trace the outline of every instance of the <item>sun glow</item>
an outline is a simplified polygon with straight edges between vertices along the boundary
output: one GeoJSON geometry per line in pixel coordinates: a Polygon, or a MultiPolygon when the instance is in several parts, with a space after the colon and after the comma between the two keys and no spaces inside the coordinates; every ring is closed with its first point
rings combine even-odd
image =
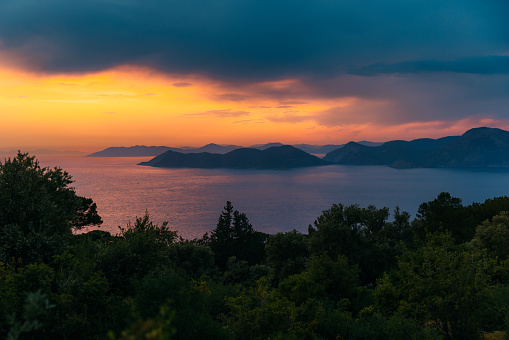
{"type": "MultiPolygon", "coordinates": [[[[49,75],[29,73],[12,68],[0,68],[0,111],[2,127],[0,150],[19,148],[49,148],[64,150],[96,151],[110,146],[153,145],[182,146],[199,146],[208,143],[247,145],[269,142],[323,144],[339,144],[354,140],[381,141],[395,139],[426,137],[439,137],[449,134],[459,134],[486,121],[469,119],[457,122],[414,122],[407,124],[391,125],[369,121],[370,110],[381,107],[389,111],[392,102],[372,102],[356,97],[348,97],[332,99],[316,98],[306,93],[306,85],[298,79],[286,79],[270,82],[227,84],[198,75],[174,76],[163,74],[148,68],[123,66],[97,73],[49,75]]],[[[503,122],[491,121],[487,123],[502,125],[503,122]]]]}

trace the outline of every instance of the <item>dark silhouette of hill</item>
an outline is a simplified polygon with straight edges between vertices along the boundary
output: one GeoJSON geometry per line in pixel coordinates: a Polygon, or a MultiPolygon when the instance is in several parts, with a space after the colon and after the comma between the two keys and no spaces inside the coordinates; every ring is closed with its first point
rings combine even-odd
{"type": "MultiPolygon", "coordinates": [[[[319,155],[324,155],[328,153],[344,146],[344,144],[336,145],[331,144],[323,145],[298,144],[297,144],[293,145],[294,147],[299,149],[310,154],[319,155]]],[[[270,143],[266,144],[258,144],[249,147],[254,149],[264,150],[274,146],[282,146],[285,144],[279,143],[270,143]]],[[[383,143],[378,143],[366,141],[359,142],[359,144],[371,146],[377,146],[383,143]]]]}
{"type": "Polygon", "coordinates": [[[435,139],[418,139],[410,141],[403,141],[399,140],[391,141],[375,147],[364,146],[358,143],[350,142],[343,147],[327,154],[323,159],[337,164],[354,165],[381,165],[405,168],[410,167],[509,167],[509,132],[495,128],[480,127],[469,130],[461,136],[452,136],[435,139]]]}
{"type": "Polygon", "coordinates": [[[460,137],[428,155],[423,161],[423,165],[429,167],[509,167],[509,132],[496,128],[479,127],[469,130],[460,137]]]}
{"type": "Polygon", "coordinates": [[[301,167],[328,165],[330,163],[296,148],[292,146],[286,145],[287,146],[270,147],[264,150],[260,150],[251,148],[242,148],[234,150],[225,154],[199,153],[185,154],[173,151],[168,151],[147,162],[138,163],[141,165],[159,167],[182,168],[222,168],[245,169],[285,169],[301,167]]]}
{"type": "Polygon", "coordinates": [[[419,166],[423,157],[435,150],[436,150],[458,137],[446,137],[438,139],[418,139],[411,141],[406,141],[398,140],[387,142],[379,146],[367,146],[352,142],[348,143],[342,148],[329,153],[323,158],[325,160],[340,164],[361,165],[383,165],[399,167],[406,167],[419,166]]]}

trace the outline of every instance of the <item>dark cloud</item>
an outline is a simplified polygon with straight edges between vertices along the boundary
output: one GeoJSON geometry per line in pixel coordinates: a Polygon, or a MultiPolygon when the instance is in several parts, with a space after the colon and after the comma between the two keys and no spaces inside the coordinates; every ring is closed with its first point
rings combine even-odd
{"type": "Polygon", "coordinates": [[[32,67],[44,72],[84,72],[104,69],[119,64],[139,64],[152,66],[167,72],[203,74],[222,79],[271,79],[285,77],[324,77],[344,72],[356,65],[388,64],[417,60],[449,60],[476,55],[481,51],[487,55],[500,55],[509,49],[509,19],[509,3],[505,1],[443,0],[420,0],[412,1],[390,0],[339,1],[277,0],[271,2],[248,0],[147,1],[63,0],[1,0],[0,5],[0,38],[2,49],[23,53],[32,67]]]}
{"type": "Polygon", "coordinates": [[[246,111],[234,111],[230,109],[224,109],[220,110],[211,110],[203,112],[188,114],[185,115],[192,116],[207,116],[226,117],[233,117],[246,116],[250,114],[250,112],[246,111]]]}
{"type": "Polygon", "coordinates": [[[376,63],[358,68],[354,68],[348,73],[366,76],[371,76],[393,74],[450,72],[455,73],[461,73],[487,75],[498,74],[509,74],[509,56],[484,56],[478,57],[463,58],[452,61],[424,60],[414,61],[409,61],[391,64],[376,63]]]}

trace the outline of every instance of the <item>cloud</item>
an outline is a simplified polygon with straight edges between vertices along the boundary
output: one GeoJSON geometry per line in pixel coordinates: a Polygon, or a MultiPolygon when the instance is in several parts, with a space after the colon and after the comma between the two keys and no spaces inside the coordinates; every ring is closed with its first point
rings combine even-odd
{"type": "Polygon", "coordinates": [[[293,114],[275,115],[270,115],[265,117],[268,121],[280,123],[298,123],[311,120],[314,120],[315,117],[310,115],[299,115],[295,114],[291,113],[293,114]]]}
{"type": "MultiPolygon", "coordinates": [[[[282,107],[324,101],[331,108],[315,112],[307,118],[322,126],[340,126],[349,122],[368,120],[382,124],[405,124],[416,121],[458,120],[468,117],[502,119],[507,115],[509,79],[509,1],[449,0],[416,0],[312,1],[304,0],[244,1],[232,0],[210,1],[76,0],[72,2],[65,0],[1,0],[0,5],[0,61],[15,62],[32,71],[48,74],[95,72],[123,65],[141,65],[180,79],[210,79],[216,86],[217,100],[241,102],[253,99],[253,105],[266,102],[254,100],[259,98],[272,100],[282,107]],[[339,104],[347,98],[357,98],[356,104],[347,108],[339,104]]],[[[247,111],[213,110],[195,114],[223,117],[249,116],[247,111]]],[[[298,121],[303,116],[276,116],[269,117],[274,121],[298,121]]],[[[174,82],[173,87],[193,86],[186,82],[174,82]]]]}
{"type": "Polygon", "coordinates": [[[229,94],[225,94],[217,95],[215,97],[216,99],[222,101],[243,101],[249,98],[249,96],[241,94],[231,93],[227,93],[229,94]]]}
{"type": "Polygon", "coordinates": [[[372,76],[394,74],[444,72],[461,73],[485,75],[502,74],[509,74],[509,56],[483,56],[477,57],[462,58],[452,61],[427,60],[409,61],[390,64],[378,63],[351,69],[348,73],[365,76],[372,76]]]}
{"type": "Polygon", "coordinates": [[[506,17],[509,10],[509,3],[505,1],[443,0],[419,0],[411,1],[391,0],[339,1],[275,0],[271,2],[224,0],[219,4],[213,1],[147,1],[139,0],[123,1],[77,0],[70,3],[65,0],[27,1],[3,0],[0,4],[0,48],[4,51],[19,51],[26,57],[26,65],[43,72],[88,72],[106,69],[116,65],[133,64],[150,66],[169,73],[190,74],[202,74],[219,79],[279,79],[291,77],[326,77],[348,71],[352,65],[393,64],[404,61],[450,59],[476,55],[481,51],[487,55],[499,55],[509,50],[509,22],[506,17]]]}
{"type": "Polygon", "coordinates": [[[175,87],[180,88],[185,87],[189,87],[193,85],[191,83],[183,82],[176,82],[178,83],[173,83],[172,86],[175,87]]]}
{"type": "Polygon", "coordinates": [[[250,114],[250,112],[246,111],[233,111],[230,109],[224,109],[220,110],[211,110],[203,112],[188,114],[185,115],[192,116],[207,116],[226,117],[233,117],[246,116],[250,114]]]}
{"type": "Polygon", "coordinates": [[[283,101],[279,103],[282,105],[301,105],[308,104],[308,102],[302,101],[283,101]]]}
{"type": "Polygon", "coordinates": [[[236,121],[233,123],[238,124],[261,124],[266,123],[265,121],[261,120],[239,120],[241,121],[236,121]]]}

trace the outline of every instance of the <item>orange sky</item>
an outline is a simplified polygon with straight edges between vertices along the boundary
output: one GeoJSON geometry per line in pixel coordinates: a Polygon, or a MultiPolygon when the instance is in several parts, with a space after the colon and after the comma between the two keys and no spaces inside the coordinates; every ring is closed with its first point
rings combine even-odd
{"type": "Polygon", "coordinates": [[[34,74],[0,64],[0,111],[2,127],[0,138],[0,150],[49,148],[59,150],[97,151],[110,146],[150,145],[181,146],[199,146],[209,143],[247,145],[269,142],[323,144],[339,144],[354,140],[380,141],[461,134],[470,127],[501,124],[491,119],[477,120],[469,118],[453,122],[436,121],[386,125],[370,122],[369,117],[357,121],[351,118],[371,110],[382,111],[391,109],[391,103],[351,97],[329,99],[315,98],[306,92],[306,85],[299,80],[288,79],[279,81],[229,85],[199,76],[173,77],[149,69],[124,66],[101,72],[81,75],[54,75],[34,74]],[[344,111],[344,124],[328,125],[324,118],[332,109],[337,116],[337,109],[344,111]]]}
{"type": "Polygon", "coordinates": [[[460,135],[470,128],[484,126],[509,129],[509,79],[508,2],[462,0],[452,3],[436,0],[406,2],[397,0],[341,1],[223,1],[219,7],[215,1],[84,1],[72,2],[53,0],[29,2],[11,0],[0,3],[0,151],[49,149],[93,152],[112,146],[153,145],[178,146],[201,146],[208,143],[248,145],[275,142],[290,144],[341,144],[352,141],[379,141],[460,135]]]}

